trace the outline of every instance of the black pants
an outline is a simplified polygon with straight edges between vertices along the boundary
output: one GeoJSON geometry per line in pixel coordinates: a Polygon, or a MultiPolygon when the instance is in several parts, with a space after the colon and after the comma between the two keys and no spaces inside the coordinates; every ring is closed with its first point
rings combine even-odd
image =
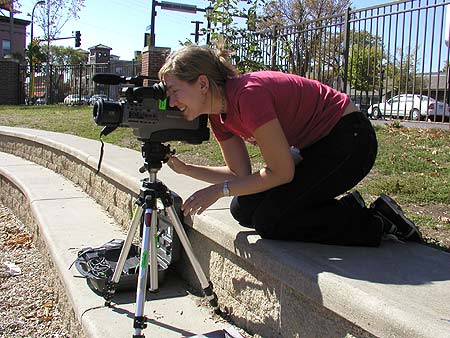
{"type": "Polygon", "coordinates": [[[369,172],[374,164],[377,152],[376,134],[370,122],[363,113],[355,112],[343,117],[328,135],[309,147],[301,150],[303,160],[296,165],[294,178],[291,182],[257,194],[235,197],[232,201],[230,209],[233,216],[241,224],[255,229],[262,238],[292,240],[344,245],[379,246],[382,232],[378,223],[373,220],[370,211],[366,208],[351,208],[334,198],[356,186],[369,172]]]}

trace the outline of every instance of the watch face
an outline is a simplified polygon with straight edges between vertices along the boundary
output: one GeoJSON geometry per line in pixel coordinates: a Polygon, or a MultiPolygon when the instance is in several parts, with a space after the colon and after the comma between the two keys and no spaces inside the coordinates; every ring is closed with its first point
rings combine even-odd
{"type": "Polygon", "coordinates": [[[230,193],[228,185],[228,181],[225,181],[223,185],[223,192],[224,196],[230,196],[230,193]]]}

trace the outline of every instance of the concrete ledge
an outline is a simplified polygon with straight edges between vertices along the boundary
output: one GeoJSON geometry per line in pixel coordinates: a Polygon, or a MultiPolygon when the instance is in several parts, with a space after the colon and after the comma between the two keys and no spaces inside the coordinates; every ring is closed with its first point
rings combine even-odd
{"type": "MultiPolygon", "coordinates": [[[[250,332],[265,337],[343,337],[347,335],[363,337],[450,337],[450,308],[443,303],[442,299],[450,299],[450,254],[413,243],[384,242],[381,248],[353,248],[302,243],[263,240],[253,232],[236,224],[228,212],[229,199],[222,199],[208,211],[192,220],[192,227],[188,234],[195,252],[205,271],[214,284],[222,308],[227,308],[236,324],[250,332]]],[[[0,127],[0,150],[28,159],[62,174],[81,187],[100,204],[125,228],[131,216],[132,202],[140,186],[139,180],[145,177],[136,171],[142,164],[141,153],[106,144],[102,175],[95,176],[100,143],[68,135],[27,129],[0,127]]],[[[173,174],[169,169],[163,168],[157,177],[183,198],[204,184],[197,181],[173,174]]],[[[185,279],[195,285],[196,281],[189,264],[182,259],[176,266],[185,279]]]]}

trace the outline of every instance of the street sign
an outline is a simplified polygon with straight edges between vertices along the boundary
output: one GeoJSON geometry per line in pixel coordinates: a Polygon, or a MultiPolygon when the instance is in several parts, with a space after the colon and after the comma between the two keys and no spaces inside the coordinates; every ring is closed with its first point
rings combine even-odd
{"type": "Polygon", "coordinates": [[[191,13],[196,13],[197,11],[197,6],[170,2],[163,1],[159,4],[162,9],[169,10],[184,12],[191,13]]]}

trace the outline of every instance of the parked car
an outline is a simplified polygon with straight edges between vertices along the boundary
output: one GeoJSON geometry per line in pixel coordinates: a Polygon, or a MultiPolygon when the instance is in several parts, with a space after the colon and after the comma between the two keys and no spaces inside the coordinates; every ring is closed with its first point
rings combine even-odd
{"type": "Polygon", "coordinates": [[[66,105],[77,105],[82,104],[80,105],[88,104],[90,99],[90,97],[88,96],[81,96],[81,100],[80,98],[80,95],[76,94],[71,94],[65,97],[63,103],[66,105]]]}
{"type": "Polygon", "coordinates": [[[89,101],[89,105],[93,105],[95,102],[96,101],[101,98],[105,100],[109,99],[108,98],[107,95],[103,94],[96,94],[92,96],[89,101]]]}
{"type": "Polygon", "coordinates": [[[38,105],[45,105],[46,103],[46,98],[44,97],[39,97],[35,100],[35,104],[38,105]]]}
{"type": "Polygon", "coordinates": [[[450,107],[448,104],[438,101],[433,102],[435,103],[430,103],[427,120],[431,121],[440,122],[449,121],[450,119],[450,107]]]}
{"type": "Polygon", "coordinates": [[[414,94],[402,94],[393,97],[386,101],[372,105],[368,110],[368,115],[372,118],[378,119],[387,117],[398,118],[402,118],[414,120],[424,120],[434,115],[442,117],[444,111],[447,117],[449,114],[449,106],[430,97],[424,95],[414,94]]]}

